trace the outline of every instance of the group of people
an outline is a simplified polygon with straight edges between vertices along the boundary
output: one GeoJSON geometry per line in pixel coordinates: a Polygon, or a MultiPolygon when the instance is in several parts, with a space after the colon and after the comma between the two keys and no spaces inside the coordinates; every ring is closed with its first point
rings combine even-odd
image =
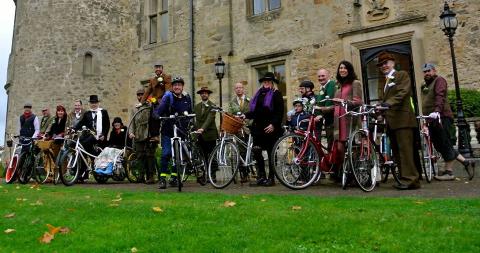
{"type": "MultiPolygon", "coordinates": [[[[167,189],[167,178],[170,174],[168,185],[175,186],[179,183],[174,169],[169,172],[169,163],[171,159],[171,139],[173,135],[173,122],[169,120],[160,121],[160,117],[187,112],[196,114],[194,129],[199,135],[198,144],[206,158],[211,154],[219,135],[215,121],[216,115],[211,109],[216,105],[209,99],[212,92],[208,87],[202,87],[196,92],[202,100],[194,106],[191,97],[184,90],[184,80],[180,77],[173,78],[164,72],[163,63],[154,63],[155,76],[150,79],[146,89],[139,89],[136,93],[138,103],[132,110],[130,128],[125,127],[120,118],[114,118],[109,139],[110,122],[108,112],[100,107],[98,96],[92,94],[89,100],[90,110],[83,110],[81,100],[75,101],[73,111],[68,113],[62,105],[57,106],[55,116],[51,117],[47,107],[42,109],[43,118],[39,120],[31,111],[32,105],[28,103],[24,105],[24,112],[20,117],[20,136],[52,138],[63,137],[68,126],[77,130],[85,128],[92,130],[95,134],[83,135],[80,140],[86,150],[94,153],[93,145],[120,147],[126,146],[125,139],[132,142],[138,159],[142,164],[143,170],[140,178],[145,178],[145,183],[153,185],[155,170],[155,151],[160,143],[162,151],[159,173],[159,189],[167,189]]],[[[338,66],[335,80],[331,79],[329,71],[320,68],[317,73],[319,88],[316,94],[314,82],[307,80],[302,81],[299,86],[300,99],[295,99],[293,103],[294,109],[287,113],[287,124],[295,126],[311,112],[308,106],[316,106],[316,120],[320,129],[324,129],[329,150],[335,150],[337,167],[341,168],[352,118],[339,116],[345,114],[345,108],[339,104],[346,103],[348,109],[354,109],[363,104],[362,85],[355,73],[353,65],[347,61],[341,61],[338,66]]],[[[415,136],[418,126],[412,102],[412,85],[408,72],[395,70],[395,58],[389,52],[382,52],[378,57],[378,67],[385,77],[385,85],[380,95],[381,101],[380,105],[389,109],[377,116],[385,120],[387,133],[390,139],[395,161],[399,168],[401,183],[393,185],[398,189],[403,190],[420,188],[419,164],[415,159],[416,151],[415,136]]],[[[255,182],[251,182],[251,186],[271,186],[275,184],[271,153],[276,140],[283,134],[284,114],[283,95],[277,87],[279,81],[274,73],[268,72],[259,79],[260,87],[251,98],[246,95],[244,84],[240,82],[234,84],[235,95],[229,103],[227,111],[245,120],[250,126],[250,130],[253,137],[253,155],[257,162],[257,178],[255,182]],[[268,155],[268,174],[265,168],[264,150],[268,155]]],[[[466,159],[453,149],[448,130],[453,122],[453,115],[447,100],[447,84],[445,79],[437,75],[434,65],[429,63],[422,66],[426,83],[422,84],[422,113],[430,116],[429,128],[434,146],[442,155],[445,160],[445,167],[436,178],[440,180],[453,180],[453,163],[456,159],[469,169],[473,169],[474,163],[466,159]]],[[[178,126],[183,133],[189,133],[189,124],[186,119],[179,121],[178,126]]]]}

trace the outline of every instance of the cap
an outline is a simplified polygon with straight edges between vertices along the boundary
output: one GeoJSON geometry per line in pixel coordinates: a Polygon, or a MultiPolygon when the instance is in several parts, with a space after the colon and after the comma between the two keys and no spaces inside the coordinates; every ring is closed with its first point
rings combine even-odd
{"type": "Polygon", "coordinates": [[[422,65],[422,70],[424,71],[428,71],[434,69],[435,69],[435,65],[431,63],[426,63],[422,65]]]}
{"type": "Polygon", "coordinates": [[[32,103],[28,102],[27,101],[24,105],[24,108],[32,108],[32,103]]]}

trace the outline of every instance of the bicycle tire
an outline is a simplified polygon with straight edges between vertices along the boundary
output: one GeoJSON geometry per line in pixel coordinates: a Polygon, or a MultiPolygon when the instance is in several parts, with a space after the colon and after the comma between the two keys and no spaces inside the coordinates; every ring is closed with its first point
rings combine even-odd
{"type": "Polygon", "coordinates": [[[65,186],[71,186],[75,184],[77,180],[78,179],[82,161],[80,157],[78,157],[76,162],[74,162],[75,156],[76,156],[76,152],[72,150],[68,150],[62,154],[62,156],[60,160],[59,169],[59,175],[60,179],[65,186]],[[67,179],[67,176],[72,176],[71,178],[69,177],[67,179]]]}
{"type": "Polygon", "coordinates": [[[19,158],[19,156],[20,155],[16,154],[11,158],[12,160],[9,164],[9,166],[6,171],[5,179],[5,183],[10,184],[16,181],[17,177],[17,170],[19,158]]]}
{"type": "Polygon", "coordinates": [[[376,184],[377,169],[379,165],[379,162],[377,157],[377,153],[372,142],[368,138],[364,131],[359,130],[355,132],[349,139],[348,144],[348,151],[350,158],[350,164],[352,172],[356,181],[358,185],[363,191],[368,192],[372,191],[375,188],[376,184]]]}
{"type": "Polygon", "coordinates": [[[349,174],[349,170],[348,166],[351,164],[348,161],[348,155],[346,152],[344,162],[342,168],[342,179],[341,177],[342,189],[344,190],[348,189],[347,188],[349,174]]]}
{"type": "Polygon", "coordinates": [[[182,180],[182,176],[184,173],[184,166],[182,166],[182,163],[180,155],[181,150],[179,149],[181,148],[180,143],[178,140],[174,140],[173,144],[174,158],[175,167],[177,174],[177,183],[178,191],[181,192],[182,190],[183,183],[182,180]]]}
{"type": "Polygon", "coordinates": [[[208,178],[213,187],[218,189],[222,189],[228,186],[233,181],[237,174],[239,169],[238,165],[239,161],[239,154],[238,150],[236,146],[233,142],[229,141],[225,141],[222,146],[222,142],[218,143],[214,148],[209,158],[207,173],[208,174],[208,178]]]}
{"type": "Polygon", "coordinates": [[[277,178],[282,184],[288,188],[295,190],[305,189],[313,183],[319,175],[320,171],[320,158],[315,146],[312,141],[304,142],[305,137],[298,134],[291,133],[281,137],[275,144],[272,151],[273,165],[275,174],[277,178]],[[305,149],[305,154],[299,161],[297,155],[303,149],[305,149]]]}
{"type": "Polygon", "coordinates": [[[32,176],[33,170],[33,163],[34,163],[33,159],[33,155],[29,152],[26,152],[21,154],[20,161],[19,166],[20,164],[20,169],[18,179],[21,184],[27,184],[30,180],[32,176]]]}
{"type": "Polygon", "coordinates": [[[109,177],[108,175],[103,175],[99,173],[93,172],[93,176],[96,182],[100,184],[104,184],[108,181],[109,177]]]}
{"type": "Polygon", "coordinates": [[[143,178],[142,177],[142,170],[141,165],[137,159],[136,154],[137,153],[130,153],[125,161],[126,175],[127,178],[130,183],[138,183],[145,179],[143,178]]]}
{"type": "Polygon", "coordinates": [[[50,158],[47,152],[48,151],[41,150],[35,157],[34,165],[33,167],[34,173],[34,177],[37,183],[42,184],[46,182],[48,178],[49,174],[49,170],[48,172],[46,168],[47,163],[47,159],[50,158]]]}
{"type": "Polygon", "coordinates": [[[192,144],[192,153],[191,166],[194,168],[195,172],[195,176],[198,183],[203,186],[206,185],[207,181],[206,164],[203,153],[202,152],[199,148],[199,147],[194,144],[193,146],[192,144]]]}
{"type": "Polygon", "coordinates": [[[433,175],[434,166],[434,162],[432,157],[433,151],[432,143],[428,141],[428,136],[422,134],[421,139],[421,149],[420,149],[423,172],[425,176],[426,181],[429,183],[432,181],[433,175]]]}

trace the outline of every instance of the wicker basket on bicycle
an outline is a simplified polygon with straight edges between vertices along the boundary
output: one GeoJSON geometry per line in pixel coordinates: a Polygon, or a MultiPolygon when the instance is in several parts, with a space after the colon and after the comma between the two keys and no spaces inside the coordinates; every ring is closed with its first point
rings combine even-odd
{"type": "Polygon", "coordinates": [[[35,143],[39,149],[43,151],[46,150],[51,149],[53,144],[53,140],[38,140],[36,141],[35,142],[35,143]]]}
{"type": "Polygon", "coordinates": [[[235,118],[232,114],[226,113],[224,113],[222,117],[221,130],[226,132],[230,134],[235,134],[239,133],[242,128],[244,124],[242,120],[235,118]]]}

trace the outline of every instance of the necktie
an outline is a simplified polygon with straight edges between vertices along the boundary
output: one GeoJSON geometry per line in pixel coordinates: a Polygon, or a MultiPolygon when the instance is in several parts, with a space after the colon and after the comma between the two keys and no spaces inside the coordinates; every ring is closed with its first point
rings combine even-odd
{"type": "Polygon", "coordinates": [[[241,111],[243,108],[243,99],[240,99],[240,102],[239,105],[241,111]]]}

